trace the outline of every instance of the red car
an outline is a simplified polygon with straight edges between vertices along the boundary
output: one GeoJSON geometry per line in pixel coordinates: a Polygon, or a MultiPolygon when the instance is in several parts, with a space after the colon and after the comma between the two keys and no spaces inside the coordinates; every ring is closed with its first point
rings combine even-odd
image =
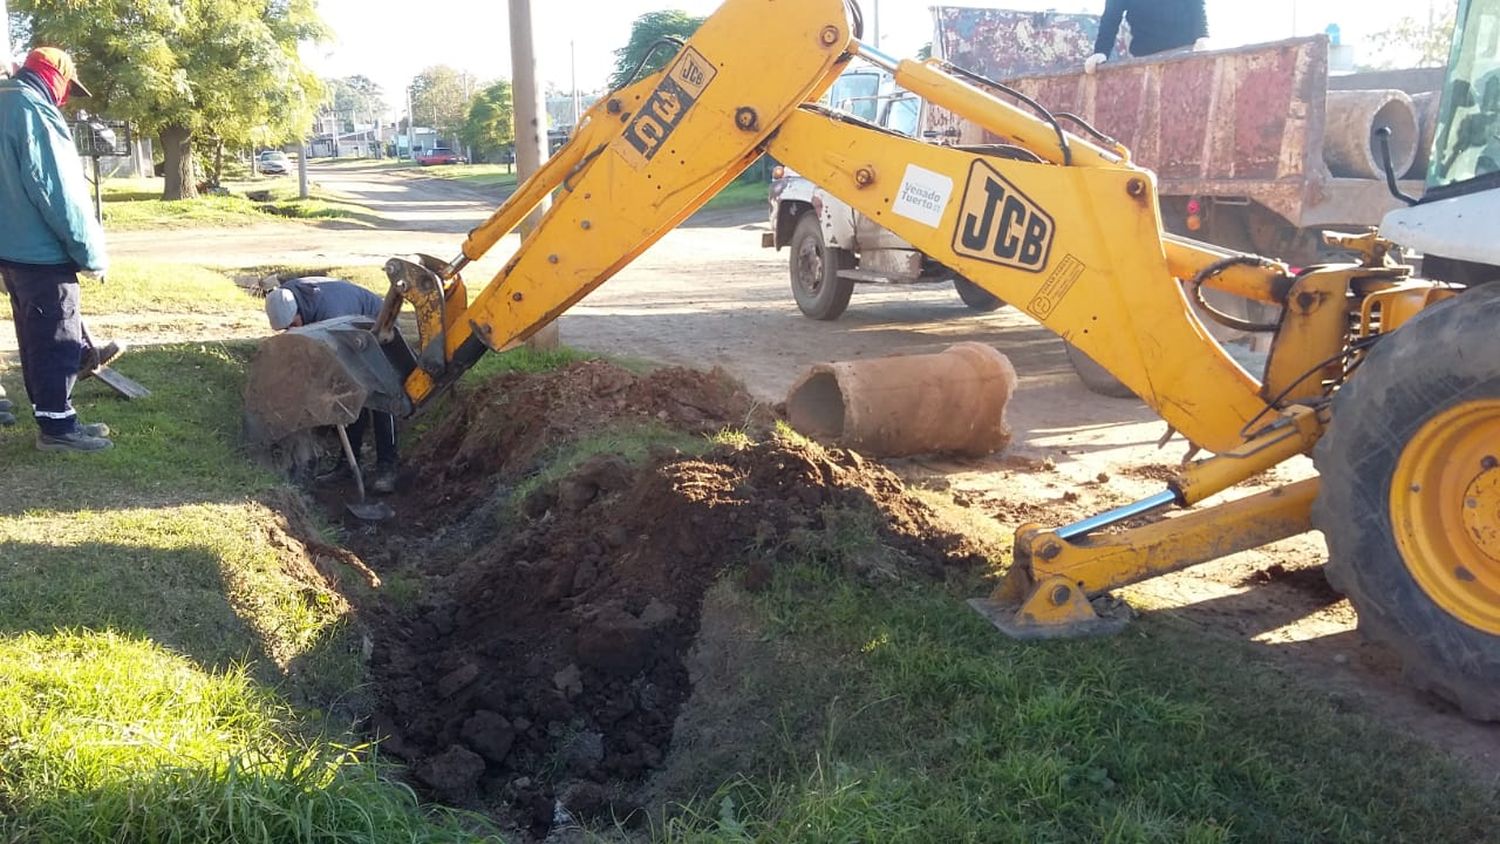
{"type": "Polygon", "coordinates": [[[419,153],[416,160],[422,166],[466,163],[464,158],[451,149],[438,147],[426,152],[419,153]]]}

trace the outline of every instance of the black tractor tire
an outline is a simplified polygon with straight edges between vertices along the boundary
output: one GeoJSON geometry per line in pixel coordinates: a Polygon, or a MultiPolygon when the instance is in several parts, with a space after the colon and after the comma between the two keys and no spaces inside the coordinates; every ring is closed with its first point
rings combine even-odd
{"type": "MultiPolygon", "coordinates": [[[[1314,526],[1324,534],[1330,555],[1324,572],[1331,585],[1348,597],[1358,614],[1360,632],[1393,648],[1401,657],[1407,682],[1453,703],[1472,719],[1500,721],[1500,637],[1463,622],[1428,596],[1408,567],[1393,527],[1392,488],[1399,461],[1414,436],[1431,419],[1459,404],[1500,398],[1500,285],[1475,288],[1425,310],[1377,344],[1334,399],[1330,426],[1313,451],[1322,484],[1312,512],[1314,526]]],[[[1464,507],[1463,493],[1455,493],[1453,507],[1464,507]]],[[[1453,569],[1460,580],[1466,571],[1460,563],[1453,569]]],[[[1446,490],[1439,506],[1447,507],[1446,490]]],[[[1493,449],[1500,456],[1499,437],[1493,449]]]]}
{"type": "Polygon", "coordinates": [[[1090,392],[1113,398],[1137,398],[1136,394],[1107,370],[1071,343],[1063,340],[1069,362],[1081,381],[1090,392]]]}
{"type": "Polygon", "coordinates": [[[955,275],[953,279],[953,285],[959,297],[970,310],[981,313],[989,313],[1004,307],[1006,302],[975,283],[961,276],[955,275]]]}
{"type": "Polygon", "coordinates": [[[791,287],[797,304],[802,313],[813,319],[826,321],[837,320],[846,310],[853,291],[854,281],[839,277],[838,270],[854,268],[856,262],[853,252],[825,244],[821,226],[815,214],[804,212],[797,221],[790,244],[789,266],[791,287]]]}

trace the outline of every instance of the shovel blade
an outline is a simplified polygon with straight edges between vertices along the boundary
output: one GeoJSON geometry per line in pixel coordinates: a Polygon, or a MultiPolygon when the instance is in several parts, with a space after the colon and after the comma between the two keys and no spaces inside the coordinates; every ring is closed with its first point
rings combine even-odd
{"type": "Polygon", "coordinates": [[[107,366],[101,366],[91,371],[92,376],[129,401],[144,398],[151,396],[150,390],[138,382],[107,366]]]}
{"type": "Polygon", "coordinates": [[[395,511],[391,506],[383,502],[350,502],[345,505],[346,509],[350,514],[363,521],[370,522],[378,522],[387,520],[395,516],[395,511]]]}

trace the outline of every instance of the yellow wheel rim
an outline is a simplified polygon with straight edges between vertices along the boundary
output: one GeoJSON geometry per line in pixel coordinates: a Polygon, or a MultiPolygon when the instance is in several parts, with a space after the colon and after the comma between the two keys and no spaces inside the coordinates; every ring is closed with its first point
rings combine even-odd
{"type": "Polygon", "coordinates": [[[1457,619],[1488,633],[1500,635],[1500,398],[1466,402],[1444,411],[1424,424],[1406,445],[1397,464],[1391,486],[1391,512],[1396,544],[1409,571],[1428,597],[1457,619]]]}

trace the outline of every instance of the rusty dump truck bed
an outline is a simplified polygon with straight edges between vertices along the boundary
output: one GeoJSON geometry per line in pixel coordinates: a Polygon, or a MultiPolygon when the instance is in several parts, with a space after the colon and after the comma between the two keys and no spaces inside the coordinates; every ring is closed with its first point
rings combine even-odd
{"type": "MultiPolygon", "coordinates": [[[[1136,161],[1157,173],[1164,205],[1173,197],[1257,204],[1281,219],[1274,223],[1296,231],[1319,227],[1373,225],[1396,204],[1382,180],[1373,176],[1337,178],[1325,161],[1325,138],[1330,130],[1328,39],[1318,36],[1224,50],[1111,61],[1091,77],[1081,71],[1081,59],[1067,70],[1006,78],[1003,59],[993,69],[984,65],[989,52],[961,39],[961,32],[939,27],[947,55],[963,54],[967,68],[1003,81],[1055,112],[1075,113],[1128,147],[1136,161]]],[[[1002,141],[953,116],[931,108],[927,128],[966,144],[1002,141]]],[[[1414,123],[1410,154],[1400,172],[1416,176],[1427,158],[1414,152],[1429,135],[1414,123]]],[[[1343,90],[1361,87],[1358,78],[1344,76],[1333,87],[1343,90]]],[[[1345,134],[1368,132],[1368,128],[1352,129],[1341,120],[1334,129],[1345,134]]],[[[1420,178],[1402,183],[1407,192],[1421,193],[1420,178]]],[[[1407,99],[1405,108],[1415,115],[1420,109],[1407,99]]]]}

